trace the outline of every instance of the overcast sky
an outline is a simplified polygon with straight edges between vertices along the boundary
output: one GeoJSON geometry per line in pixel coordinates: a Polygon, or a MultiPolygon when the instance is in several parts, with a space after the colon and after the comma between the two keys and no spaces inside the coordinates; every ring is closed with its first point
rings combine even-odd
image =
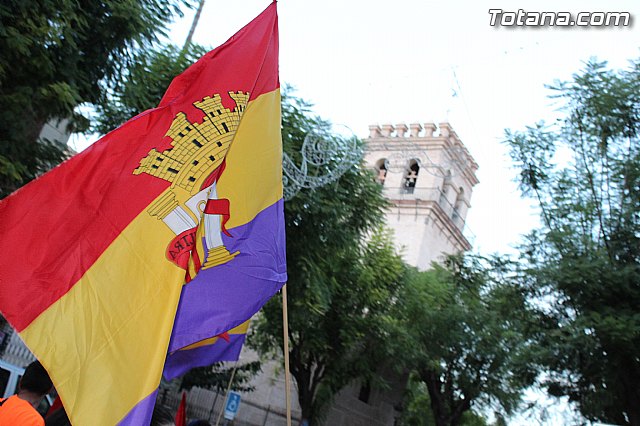
{"type": "MultiPolygon", "coordinates": [[[[280,82],[296,86],[298,95],[313,103],[315,112],[334,123],[348,126],[360,137],[367,137],[369,124],[449,121],[479,164],[478,176],[480,181],[473,192],[467,225],[475,237],[475,250],[485,253],[510,251],[521,235],[536,225],[537,216],[528,201],[521,200],[517,192],[505,147],[501,143],[506,128],[521,129],[542,119],[553,120],[556,108],[544,86],[558,79],[567,80],[591,57],[606,60],[614,67],[625,67],[630,59],[640,57],[640,24],[617,28],[491,27],[489,9],[517,12],[519,8],[529,12],[630,12],[634,20],[640,19],[640,1],[563,1],[475,1],[461,2],[398,0],[392,2],[329,0],[311,2],[307,1],[281,0],[278,4],[280,36],[280,82]]],[[[193,41],[212,48],[220,44],[269,5],[269,0],[206,1],[193,41]]],[[[170,39],[174,44],[183,45],[194,15],[191,11],[171,27],[170,39]]]]}

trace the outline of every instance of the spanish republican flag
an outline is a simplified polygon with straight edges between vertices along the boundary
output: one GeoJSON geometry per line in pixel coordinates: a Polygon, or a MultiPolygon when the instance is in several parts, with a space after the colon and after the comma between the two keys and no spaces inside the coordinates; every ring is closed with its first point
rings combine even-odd
{"type": "Polygon", "coordinates": [[[277,11],[275,3],[221,46],[202,58],[173,81],[158,107],[137,116],[74,157],[0,202],[0,310],[49,372],[73,425],[146,424],[171,341],[180,348],[233,329],[247,321],[286,281],[282,187],[277,11]],[[171,337],[178,304],[183,318],[180,334],[171,337]],[[183,291],[193,287],[189,300],[179,301],[183,291]]]}

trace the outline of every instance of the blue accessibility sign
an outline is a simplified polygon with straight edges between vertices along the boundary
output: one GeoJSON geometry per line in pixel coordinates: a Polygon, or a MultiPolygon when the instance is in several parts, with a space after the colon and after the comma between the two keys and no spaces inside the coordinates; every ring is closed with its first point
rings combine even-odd
{"type": "Polygon", "coordinates": [[[230,391],[227,396],[227,399],[225,407],[224,418],[228,420],[233,420],[235,417],[238,411],[241,399],[241,396],[238,392],[230,391]]]}

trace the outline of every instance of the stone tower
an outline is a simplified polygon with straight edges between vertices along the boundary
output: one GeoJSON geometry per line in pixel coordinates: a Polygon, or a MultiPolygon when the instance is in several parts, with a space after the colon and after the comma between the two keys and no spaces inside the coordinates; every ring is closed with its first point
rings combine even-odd
{"type": "Polygon", "coordinates": [[[370,134],[365,140],[365,159],[367,166],[374,170],[378,182],[384,186],[383,192],[393,205],[386,215],[387,224],[394,230],[396,245],[401,251],[405,261],[421,270],[427,270],[433,261],[440,261],[443,255],[469,250],[471,246],[472,234],[464,228],[473,188],[478,182],[475,172],[479,167],[448,122],[437,125],[433,123],[418,124],[376,125],[369,126],[370,134]]]}

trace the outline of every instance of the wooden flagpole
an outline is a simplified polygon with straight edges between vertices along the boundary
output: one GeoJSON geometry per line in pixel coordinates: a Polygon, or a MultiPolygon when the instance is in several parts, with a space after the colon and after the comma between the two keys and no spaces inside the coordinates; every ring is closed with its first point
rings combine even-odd
{"type": "Polygon", "coordinates": [[[284,346],[285,379],[286,414],[287,422],[287,426],[291,426],[291,394],[290,383],[289,360],[289,350],[288,327],[287,295],[286,288],[286,282],[282,289],[283,318],[284,346]]]}
{"type": "Polygon", "coordinates": [[[225,398],[222,409],[220,411],[216,422],[216,426],[219,426],[220,421],[222,417],[222,415],[225,410],[225,408],[227,400],[233,381],[237,369],[238,363],[238,361],[236,361],[229,381],[227,389],[226,388],[225,398]]]}

